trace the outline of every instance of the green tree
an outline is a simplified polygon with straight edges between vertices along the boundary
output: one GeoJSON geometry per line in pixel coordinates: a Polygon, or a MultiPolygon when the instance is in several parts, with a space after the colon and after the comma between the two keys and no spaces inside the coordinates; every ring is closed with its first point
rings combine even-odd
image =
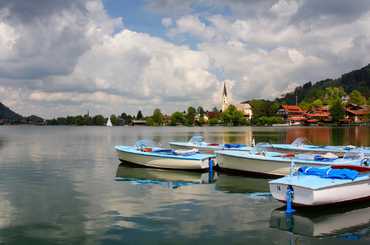
{"type": "Polygon", "coordinates": [[[203,107],[199,106],[197,109],[197,113],[201,116],[203,116],[205,113],[205,109],[204,111],[203,107]]]}
{"type": "Polygon", "coordinates": [[[208,120],[208,124],[211,126],[214,126],[219,124],[219,119],[215,118],[212,118],[208,120]]]}
{"type": "Polygon", "coordinates": [[[120,117],[121,117],[122,121],[123,119],[123,124],[130,125],[132,122],[132,116],[127,114],[123,112],[120,117]]]}
{"type": "Polygon", "coordinates": [[[158,108],[154,110],[153,113],[152,118],[154,127],[155,126],[161,126],[163,124],[164,118],[163,114],[161,113],[160,108],[159,110],[158,108]]]}
{"type": "Polygon", "coordinates": [[[149,126],[157,126],[154,122],[153,118],[151,117],[147,117],[146,120],[146,125],[149,126]]]}
{"type": "Polygon", "coordinates": [[[116,115],[112,114],[110,117],[110,118],[112,125],[117,126],[119,123],[119,121],[116,115]]]}
{"type": "Polygon", "coordinates": [[[101,115],[95,115],[92,119],[94,125],[98,125],[100,126],[105,125],[106,121],[106,119],[101,115]]]}
{"type": "Polygon", "coordinates": [[[140,109],[137,113],[136,119],[138,120],[142,120],[143,119],[143,115],[141,110],[140,109]]]}
{"type": "Polygon", "coordinates": [[[196,114],[197,112],[195,108],[190,106],[189,108],[188,106],[186,117],[186,121],[187,125],[191,126],[194,125],[195,119],[196,114]]]}
{"type": "Polygon", "coordinates": [[[305,111],[309,111],[310,110],[312,106],[309,102],[303,101],[299,104],[299,107],[303,109],[305,111]]]}
{"type": "Polygon", "coordinates": [[[334,122],[338,122],[340,120],[344,118],[345,114],[345,110],[343,105],[341,99],[339,99],[334,102],[333,103],[330,108],[330,113],[334,122]]]}
{"type": "Polygon", "coordinates": [[[246,124],[246,120],[244,117],[243,113],[237,109],[234,105],[230,105],[225,111],[222,115],[222,118],[224,125],[233,126],[247,125],[246,124]]]}
{"type": "Polygon", "coordinates": [[[363,96],[362,96],[361,92],[360,92],[357,90],[353,90],[350,95],[350,103],[356,104],[359,105],[363,105],[367,103],[365,102],[367,102],[365,97],[363,96]]]}
{"type": "Polygon", "coordinates": [[[280,106],[280,103],[266,100],[261,100],[257,99],[259,100],[252,100],[248,103],[251,105],[253,113],[253,117],[252,120],[255,124],[255,120],[263,116],[276,116],[276,114],[280,106]]]}
{"type": "Polygon", "coordinates": [[[172,113],[172,114],[170,118],[170,125],[175,126],[179,124],[182,125],[184,125],[186,120],[185,115],[181,112],[176,112],[172,113]]]}
{"type": "Polygon", "coordinates": [[[343,87],[327,87],[325,90],[324,103],[329,105],[331,106],[335,104],[338,100],[341,100],[342,96],[346,95],[345,94],[343,87]]]}
{"type": "Polygon", "coordinates": [[[317,99],[313,101],[312,104],[313,107],[318,108],[323,106],[323,103],[321,99],[317,99]]]}

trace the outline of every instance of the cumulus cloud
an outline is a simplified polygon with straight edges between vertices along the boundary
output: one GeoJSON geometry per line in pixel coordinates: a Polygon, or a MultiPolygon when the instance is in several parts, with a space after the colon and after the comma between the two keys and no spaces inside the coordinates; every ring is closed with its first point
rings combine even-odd
{"type": "Polygon", "coordinates": [[[220,14],[209,15],[198,19],[200,13],[192,14],[186,14],[178,18],[175,25],[168,29],[169,36],[183,35],[183,39],[189,35],[199,40],[197,47],[199,51],[204,52],[214,60],[215,66],[222,70],[227,78],[236,81],[233,91],[236,98],[240,100],[255,98],[272,98],[280,95],[293,85],[301,84],[308,81],[314,81],[331,77],[336,77],[345,72],[365,65],[369,62],[366,56],[359,54],[368,52],[369,41],[368,36],[370,14],[367,7],[363,6],[364,2],[360,1],[359,5],[364,7],[351,7],[349,13],[342,13],[348,4],[344,1],[329,1],[322,5],[320,1],[304,1],[281,0],[272,1],[267,5],[253,4],[253,1],[246,1],[242,3],[237,1],[221,2],[232,9],[239,4],[244,4],[253,9],[258,9],[259,17],[255,18],[232,16],[227,16],[220,14]],[[323,19],[327,21],[330,25],[323,23],[323,19]],[[330,10],[329,6],[339,10],[330,10]],[[310,13],[313,9],[316,13],[310,13]],[[355,11],[358,15],[354,15],[355,11]]]}
{"type": "Polygon", "coordinates": [[[345,1],[277,0],[259,1],[221,0],[147,1],[145,9],[160,15],[159,27],[166,29],[167,37],[163,38],[124,28],[124,18],[110,18],[101,0],[82,0],[50,1],[42,0],[26,1],[16,0],[0,2],[0,93],[2,100],[23,114],[39,114],[47,117],[87,112],[108,114],[143,110],[147,114],[157,107],[167,112],[186,109],[188,105],[202,105],[208,108],[219,104],[223,79],[228,81],[235,102],[255,98],[273,98],[301,83],[337,76],[344,72],[368,64],[367,54],[370,47],[370,4],[363,0],[349,3],[345,1]]]}

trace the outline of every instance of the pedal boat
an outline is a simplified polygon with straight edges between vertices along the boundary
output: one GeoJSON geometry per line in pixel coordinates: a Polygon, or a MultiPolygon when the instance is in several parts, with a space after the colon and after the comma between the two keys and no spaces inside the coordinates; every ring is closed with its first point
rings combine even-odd
{"type": "Polygon", "coordinates": [[[324,146],[314,145],[309,143],[305,138],[300,137],[300,138],[295,139],[291,144],[273,144],[265,143],[265,147],[270,148],[270,150],[284,151],[300,153],[308,152],[323,153],[331,152],[334,153],[342,153],[342,154],[353,151],[365,153],[365,156],[370,156],[370,147],[362,147],[350,145],[344,146],[330,146],[332,145],[324,146]]]}
{"type": "Polygon", "coordinates": [[[361,154],[347,153],[341,158],[331,153],[321,155],[319,154],[296,154],[290,153],[268,152],[256,152],[252,151],[248,152],[244,151],[216,151],[216,160],[219,167],[223,170],[235,172],[243,172],[253,174],[279,177],[288,175],[292,169],[290,168],[292,161],[297,167],[306,166],[311,166],[315,167],[335,165],[355,165],[359,166],[366,163],[368,160],[361,154]]]}
{"type": "Polygon", "coordinates": [[[345,166],[341,165],[334,165],[330,167],[319,168],[305,167],[300,168],[296,173],[279,179],[273,180],[269,182],[270,191],[273,197],[279,201],[286,202],[288,197],[287,190],[292,192],[290,199],[293,206],[316,206],[340,204],[367,199],[370,197],[370,167],[355,166],[349,165],[345,166]]]}
{"type": "Polygon", "coordinates": [[[209,154],[200,154],[197,150],[183,151],[178,151],[171,149],[167,149],[156,147],[121,146],[116,146],[115,149],[117,153],[120,160],[124,162],[134,163],[135,164],[150,167],[166,169],[194,170],[204,170],[208,169],[210,165],[214,166],[215,164],[214,157],[216,156],[209,154]]]}

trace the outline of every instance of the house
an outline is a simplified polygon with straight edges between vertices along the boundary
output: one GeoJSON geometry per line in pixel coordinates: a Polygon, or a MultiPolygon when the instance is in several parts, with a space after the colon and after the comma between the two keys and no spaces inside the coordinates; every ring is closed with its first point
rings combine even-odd
{"type": "Polygon", "coordinates": [[[345,115],[345,120],[349,122],[360,123],[369,121],[370,113],[370,107],[366,105],[360,105],[352,104],[348,104],[345,109],[346,117],[345,115]]]}
{"type": "Polygon", "coordinates": [[[277,114],[282,116],[287,123],[292,124],[298,124],[303,123],[307,119],[305,115],[305,111],[302,110],[299,106],[295,105],[289,105],[285,104],[281,106],[277,113],[277,114]]]}
{"type": "Polygon", "coordinates": [[[251,105],[247,102],[249,101],[243,101],[245,102],[241,102],[241,103],[236,105],[236,108],[243,113],[244,117],[250,120],[252,119],[253,112],[252,109],[251,105]]]}
{"type": "Polygon", "coordinates": [[[328,106],[324,106],[313,109],[312,111],[311,111],[305,114],[306,119],[307,118],[306,122],[311,123],[320,122],[318,121],[327,122],[331,121],[331,117],[330,113],[329,108],[328,106]]]}

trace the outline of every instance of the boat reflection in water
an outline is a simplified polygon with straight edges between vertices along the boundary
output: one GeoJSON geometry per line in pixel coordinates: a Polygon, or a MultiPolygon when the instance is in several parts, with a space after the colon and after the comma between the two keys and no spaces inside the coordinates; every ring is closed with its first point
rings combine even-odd
{"type": "Polygon", "coordinates": [[[217,173],[213,171],[213,175],[207,172],[202,172],[188,171],[160,169],[143,167],[135,165],[128,163],[121,163],[118,167],[116,174],[116,180],[129,182],[136,185],[160,185],[160,186],[174,189],[179,187],[184,186],[195,184],[206,184],[213,183],[217,178],[217,173]]]}
{"type": "Polygon", "coordinates": [[[232,193],[268,193],[269,191],[269,179],[261,178],[256,178],[237,175],[226,174],[224,173],[220,173],[215,184],[217,190],[232,193]]]}
{"type": "Polygon", "coordinates": [[[311,209],[294,213],[294,215],[286,215],[284,209],[280,208],[273,211],[270,220],[270,227],[279,229],[289,231],[295,234],[313,237],[319,237],[332,236],[348,240],[358,240],[366,236],[367,238],[370,234],[370,202],[367,203],[344,208],[339,206],[324,209],[314,210],[311,209]]]}

